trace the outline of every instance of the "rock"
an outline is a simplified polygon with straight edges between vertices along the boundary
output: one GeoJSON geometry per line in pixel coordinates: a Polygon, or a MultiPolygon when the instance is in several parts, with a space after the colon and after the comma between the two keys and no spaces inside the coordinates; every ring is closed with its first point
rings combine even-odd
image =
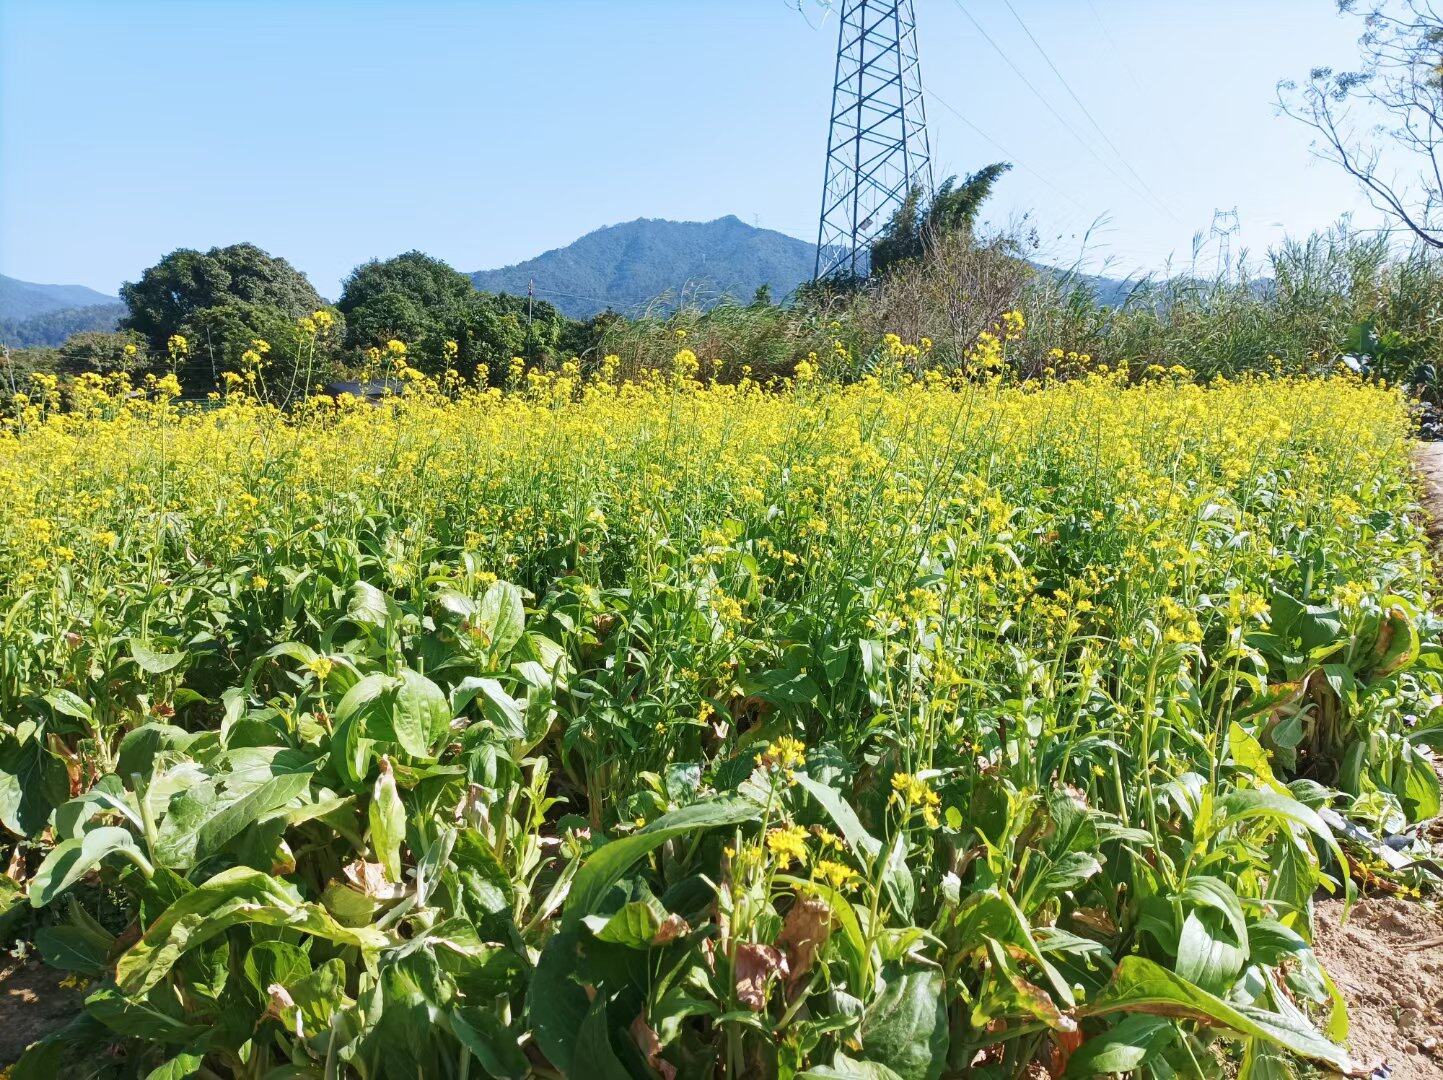
{"type": "Polygon", "coordinates": [[[1413,1035],[1423,1024],[1423,1013],[1417,1008],[1404,1008],[1397,1015],[1397,1029],[1405,1035],[1413,1035]]]}

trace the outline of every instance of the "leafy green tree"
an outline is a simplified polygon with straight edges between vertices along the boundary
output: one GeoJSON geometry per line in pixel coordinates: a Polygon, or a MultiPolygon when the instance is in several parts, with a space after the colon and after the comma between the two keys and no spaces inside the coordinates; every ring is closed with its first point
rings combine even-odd
{"type": "Polygon", "coordinates": [[[134,332],[85,331],[71,335],[57,350],[57,363],[60,370],[68,374],[96,373],[107,374],[118,372],[136,373],[146,370],[151,364],[151,357],[144,336],[134,332]]]}
{"type": "Polygon", "coordinates": [[[961,235],[971,237],[980,210],[1001,177],[1013,167],[1008,163],[994,163],[965,177],[959,185],[955,176],[948,178],[924,208],[924,190],[919,186],[912,188],[870,250],[872,273],[883,274],[905,260],[920,258],[935,240],[944,236],[961,235]]]}
{"type": "Polygon", "coordinates": [[[120,326],[144,336],[154,356],[167,356],[169,338],[178,333],[188,340],[190,353],[180,372],[182,384],[191,392],[212,387],[223,370],[234,369],[253,339],[271,340],[288,334],[297,319],[326,306],[305,276],[283,259],[274,257],[252,244],[243,243],[201,252],[186,248],[174,251],[143,273],[139,282],[122,285],[121,296],[129,311],[120,326]]]}
{"type": "Polygon", "coordinates": [[[338,307],[346,318],[346,344],[353,349],[366,349],[396,338],[408,344],[408,360],[418,369],[434,374],[452,362],[468,376],[482,363],[495,374],[515,355],[537,364],[555,359],[575,335],[574,324],[548,303],[524,297],[477,292],[469,278],[442,261],[413,250],[387,260],[374,260],[356,268],[345,282],[338,307]],[[456,360],[447,360],[445,343],[456,342],[456,360]]]}

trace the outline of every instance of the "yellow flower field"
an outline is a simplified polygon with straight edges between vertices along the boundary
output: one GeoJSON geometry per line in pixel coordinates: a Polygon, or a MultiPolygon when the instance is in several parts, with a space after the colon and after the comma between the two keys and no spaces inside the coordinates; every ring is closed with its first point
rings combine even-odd
{"type": "Polygon", "coordinates": [[[50,963],[94,981],[87,1019],[36,1047],[16,1071],[57,1068],[109,1044],[132,1071],[191,1059],[224,1076],[512,1076],[600,1068],[616,1075],[864,1075],[1018,1075],[1032,1061],[1090,1076],[1113,1062],[1195,1076],[1229,1054],[1246,1070],[1297,1058],[1342,1068],[1347,1012],[1309,948],[1313,895],[1382,871],[1364,849],[1342,846],[1319,812],[1330,809],[1382,837],[1439,812],[1432,761],[1443,682],[1426,546],[1408,472],[1409,424],[1401,394],[1348,378],[1192,383],[1176,370],[1013,388],[990,379],[887,373],[837,387],[805,366],[791,383],[721,385],[684,349],[674,372],[617,385],[613,371],[508,372],[509,392],[417,377],[381,404],[317,398],[287,415],[258,401],[257,379],[204,406],[180,403],[164,378],[140,389],[83,378],[68,398],[42,382],[12,400],[0,443],[0,828],[12,873],[0,879],[0,911],[50,963]]]}

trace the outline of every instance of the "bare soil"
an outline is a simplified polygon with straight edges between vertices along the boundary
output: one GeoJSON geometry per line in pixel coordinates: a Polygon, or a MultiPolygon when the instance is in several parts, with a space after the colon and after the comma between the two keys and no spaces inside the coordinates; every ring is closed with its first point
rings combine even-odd
{"type": "Polygon", "coordinates": [[[83,992],[60,985],[66,973],[54,971],[37,962],[15,962],[0,970],[0,1067],[14,1063],[28,1045],[67,1023],[82,1008],[83,992]]]}
{"type": "Polygon", "coordinates": [[[1350,1017],[1349,1049],[1357,1063],[1393,1080],[1434,1080],[1443,1076],[1443,916],[1421,903],[1387,898],[1363,898],[1342,923],[1342,901],[1330,900],[1318,906],[1314,946],[1319,959],[1347,1000],[1350,1017]]]}
{"type": "MultiPolygon", "coordinates": [[[[1314,943],[1317,955],[1348,1003],[1350,1018],[1349,1048],[1358,1064],[1375,1070],[1374,1076],[1391,1080],[1432,1080],[1443,1077],[1443,915],[1432,905],[1383,897],[1364,897],[1344,919],[1342,901],[1330,900],[1318,905],[1314,943]]],[[[1414,464],[1436,558],[1443,558],[1443,443],[1431,442],[1415,446],[1414,464]]]]}

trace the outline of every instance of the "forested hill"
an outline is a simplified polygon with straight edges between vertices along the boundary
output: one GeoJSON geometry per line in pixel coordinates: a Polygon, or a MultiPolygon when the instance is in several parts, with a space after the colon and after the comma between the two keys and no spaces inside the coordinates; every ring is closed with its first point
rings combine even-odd
{"type": "Polygon", "coordinates": [[[815,245],[776,231],[752,227],[732,215],[705,223],[642,219],[599,229],[566,246],[509,267],[472,273],[472,280],[481,291],[526,294],[529,283],[535,281],[536,294],[572,317],[587,317],[608,307],[632,315],[654,303],[664,308],[684,299],[707,305],[724,296],[749,301],[760,285],[768,286],[774,299],[781,299],[814,274],[815,245]]]}
{"type": "Polygon", "coordinates": [[[118,299],[80,285],[54,285],[31,283],[0,275],[0,344],[16,347],[55,346],[74,333],[95,330],[114,330],[125,311],[118,299]]]}

